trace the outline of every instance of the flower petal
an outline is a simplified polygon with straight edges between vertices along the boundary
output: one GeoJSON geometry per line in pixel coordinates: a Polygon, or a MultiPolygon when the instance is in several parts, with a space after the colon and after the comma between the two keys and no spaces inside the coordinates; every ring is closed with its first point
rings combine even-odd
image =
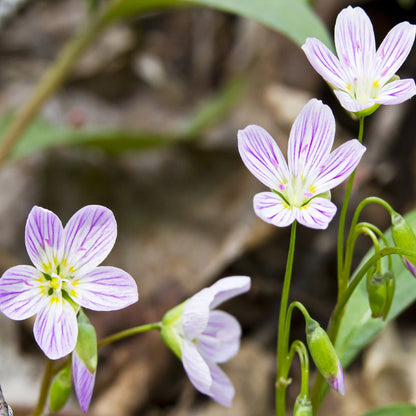
{"type": "Polygon", "coordinates": [[[0,310],[9,318],[15,320],[22,320],[30,317],[37,313],[42,305],[42,299],[47,299],[41,288],[37,284],[36,279],[42,276],[41,272],[31,266],[20,265],[10,268],[5,272],[0,280],[0,310]]]}
{"type": "Polygon", "coordinates": [[[334,32],[335,44],[339,60],[346,70],[350,70],[354,76],[359,76],[368,72],[369,68],[373,68],[376,53],[375,38],[372,23],[364,10],[359,7],[353,8],[350,6],[340,12],[337,18],[334,32]]]}
{"type": "Polygon", "coordinates": [[[191,382],[197,390],[205,394],[208,394],[212,383],[212,379],[210,370],[207,364],[199,352],[195,344],[191,341],[185,340],[182,347],[182,360],[184,368],[191,382]]]}
{"type": "Polygon", "coordinates": [[[55,297],[50,296],[47,303],[43,305],[36,318],[33,330],[36,341],[47,357],[51,359],[58,359],[63,357],[72,352],[76,345],[78,330],[77,322],[75,312],[71,305],[66,300],[60,301],[55,297]]]}
{"type": "Polygon", "coordinates": [[[288,170],[286,161],[277,144],[269,133],[264,129],[255,125],[249,125],[243,130],[238,130],[238,146],[241,158],[246,166],[254,176],[269,188],[278,190],[280,185],[288,176],[288,170]]]}
{"type": "Polygon", "coordinates": [[[416,93],[416,87],[414,79],[404,79],[390,82],[383,86],[378,97],[377,97],[375,101],[380,104],[390,105],[399,104],[413,97],[416,93]]]}
{"type": "Polygon", "coordinates": [[[298,222],[307,227],[315,229],[326,229],[329,223],[335,215],[337,209],[335,205],[329,200],[325,198],[317,197],[311,200],[308,204],[301,208],[296,208],[296,218],[298,222]]]}
{"type": "Polygon", "coordinates": [[[211,310],[216,307],[222,303],[234,297],[246,292],[250,290],[251,285],[251,281],[250,277],[246,276],[231,276],[220,279],[212,285],[211,285],[209,289],[213,294],[213,299],[210,305],[211,310]]]}
{"type": "Polygon", "coordinates": [[[284,227],[289,225],[295,220],[295,215],[293,210],[280,196],[273,192],[262,192],[254,196],[253,204],[256,215],[260,217],[264,221],[279,227],[284,227]]]}
{"type": "Polygon", "coordinates": [[[222,311],[215,310],[210,313],[209,321],[207,327],[204,331],[198,338],[197,346],[202,356],[210,361],[217,363],[222,363],[227,361],[236,355],[239,349],[241,334],[241,327],[239,323],[234,317],[227,313],[222,311]]]}
{"type": "Polygon", "coordinates": [[[301,47],[305,53],[308,60],[317,73],[334,88],[344,89],[347,83],[343,69],[339,60],[329,49],[323,42],[315,38],[307,38],[305,44],[301,47]]]}
{"type": "Polygon", "coordinates": [[[335,120],[330,108],[317,99],[311,99],[303,108],[297,117],[292,127],[289,138],[288,157],[289,170],[292,176],[302,175],[306,178],[319,167],[321,163],[329,154],[333,144],[335,133],[335,120]]]}
{"type": "Polygon", "coordinates": [[[36,206],[34,206],[28,216],[25,231],[25,243],[28,254],[32,262],[38,269],[50,273],[52,267],[55,267],[56,263],[60,261],[63,247],[62,243],[63,229],[60,219],[52,212],[46,209],[36,206]]]}
{"type": "Polygon", "coordinates": [[[224,372],[214,363],[208,362],[209,367],[212,379],[212,384],[209,390],[208,395],[217,402],[222,405],[227,407],[231,407],[233,398],[235,393],[234,388],[230,380],[224,372]]]}
{"type": "Polygon", "coordinates": [[[346,142],[332,152],[320,168],[320,172],[314,184],[315,185],[317,194],[325,192],[333,188],[345,180],[353,171],[357,166],[360,161],[362,156],[366,149],[358,140],[354,139],[346,142]]]}
{"type": "Polygon", "coordinates": [[[189,340],[193,340],[199,336],[205,329],[208,323],[210,311],[210,305],[214,298],[214,292],[207,288],[206,288],[193,295],[186,303],[182,315],[182,326],[185,337],[189,340]]]}
{"type": "Polygon", "coordinates": [[[94,269],[78,279],[74,279],[70,296],[80,305],[91,310],[108,311],[121,309],[135,303],[138,299],[137,285],[131,275],[124,271],[118,268],[109,266],[101,266],[94,269]]]}
{"type": "Polygon", "coordinates": [[[76,395],[80,406],[82,411],[86,413],[89,407],[94,387],[96,373],[91,373],[87,368],[74,349],[72,356],[72,367],[73,381],[76,395]]]}
{"type": "Polygon", "coordinates": [[[79,276],[91,270],[102,262],[107,256],[111,250],[115,242],[117,234],[117,225],[112,211],[105,207],[97,205],[91,205],[82,208],[73,215],[65,227],[64,231],[65,245],[65,254],[68,265],[75,276],[79,276]]]}
{"type": "Polygon", "coordinates": [[[338,90],[333,90],[334,93],[340,102],[341,105],[348,111],[353,113],[357,113],[366,109],[368,109],[376,104],[376,99],[368,98],[366,102],[361,102],[354,98],[348,93],[344,91],[338,90]]]}
{"type": "Polygon", "coordinates": [[[415,39],[416,29],[416,25],[411,24],[408,22],[402,22],[391,29],[378,49],[376,54],[377,60],[377,74],[380,78],[380,85],[384,84],[395,75],[396,71],[401,67],[411,50],[415,39]]]}

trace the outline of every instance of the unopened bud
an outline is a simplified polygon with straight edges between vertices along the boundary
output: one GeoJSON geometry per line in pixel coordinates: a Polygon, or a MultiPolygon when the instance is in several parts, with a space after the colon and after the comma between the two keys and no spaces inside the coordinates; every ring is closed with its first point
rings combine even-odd
{"type": "Polygon", "coordinates": [[[391,215],[392,225],[392,236],[396,247],[400,248],[414,251],[415,255],[407,256],[403,256],[403,259],[406,266],[413,275],[416,276],[416,241],[416,237],[412,229],[404,217],[399,214],[395,212],[391,215]]]}
{"type": "Polygon", "coordinates": [[[97,338],[95,329],[84,312],[80,309],[78,317],[78,332],[77,343],[75,349],[76,352],[81,361],[84,363],[90,373],[95,373],[97,368],[97,338]]]}
{"type": "Polygon", "coordinates": [[[389,271],[383,274],[379,273],[371,273],[371,270],[367,275],[367,290],[369,299],[369,303],[372,313],[372,317],[386,319],[391,307],[395,290],[395,281],[393,273],[389,271]]]}
{"type": "Polygon", "coordinates": [[[311,416],[313,415],[313,411],[312,404],[308,396],[303,395],[299,395],[296,399],[294,407],[293,416],[311,416]]]}
{"type": "Polygon", "coordinates": [[[68,400],[70,396],[71,390],[71,375],[69,365],[57,373],[52,382],[49,393],[49,407],[52,413],[58,411],[65,405],[68,400]]]}
{"type": "Polygon", "coordinates": [[[318,370],[326,380],[330,386],[343,395],[345,391],[343,371],[334,347],[327,334],[321,327],[318,322],[312,319],[308,319],[306,323],[306,328],[307,344],[313,360],[318,370]]]}

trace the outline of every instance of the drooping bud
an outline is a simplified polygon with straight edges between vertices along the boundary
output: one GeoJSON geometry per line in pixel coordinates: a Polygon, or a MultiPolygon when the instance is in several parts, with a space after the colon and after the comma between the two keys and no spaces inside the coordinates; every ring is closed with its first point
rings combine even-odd
{"type": "Polygon", "coordinates": [[[392,225],[392,236],[396,247],[409,250],[413,250],[415,253],[415,255],[409,256],[403,256],[403,260],[406,266],[412,274],[416,277],[416,236],[408,223],[405,218],[396,212],[391,215],[392,225]]]}
{"type": "Polygon", "coordinates": [[[303,395],[299,395],[296,399],[294,407],[293,416],[311,416],[313,415],[313,411],[312,404],[308,396],[303,395]]]}
{"type": "Polygon", "coordinates": [[[181,319],[182,315],[186,302],[185,301],[175,307],[167,312],[164,316],[162,320],[161,335],[163,340],[166,344],[175,354],[182,361],[182,339],[180,335],[182,331],[181,327],[181,319]]]}
{"type": "Polygon", "coordinates": [[[369,303],[372,313],[372,317],[386,319],[391,307],[395,290],[395,281],[393,273],[389,271],[383,274],[374,272],[370,269],[367,275],[367,290],[369,299],[369,303]]]}
{"type": "Polygon", "coordinates": [[[331,387],[344,396],[345,389],[343,371],[335,349],[326,332],[321,327],[318,322],[310,318],[306,323],[306,328],[307,344],[313,360],[318,370],[326,380],[331,387]]]}
{"type": "Polygon", "coordinates": [[[71,379],[70,365],[68,365],[57,373],[52,382],[49,393],[49,407],[52,413],[59,411],[66,403],[70,397],[72,380],[71,379]]]}

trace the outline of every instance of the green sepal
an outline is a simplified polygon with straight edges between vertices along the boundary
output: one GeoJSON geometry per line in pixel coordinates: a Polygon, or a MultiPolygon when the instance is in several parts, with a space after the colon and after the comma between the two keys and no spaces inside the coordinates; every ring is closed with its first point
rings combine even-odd
{"type": "Polygon", "coordinates": [[[313,409],[311,401],[309,397],[305,395],[300,394],[296,399],[294,407],[293,416],[312,416],[313,414],[313,409]]]}
{"type": "Polygon", "coordinates": [[[80,308],[78,316],[78,334],[77,343],[75,348],[75,352],[91,373],[95,373],[97,366],[98,357],[97,350],[97,338],[95,329],[84,312],[80,308]]]}
{"type": "Polygon", "coordinates": [[[339,360],[336,351],[325,330],[320,326],[318,322],[311,318],[306,321],[306,333],[308,348],[315,364],[318,370],[325,379],[332,379],[337,377],[339,369],[339,360]]]}
{"type": "Polygon", "coordinates": [[[182,352],[181,321],[182,315],[185,305],[187,301],[183,302],[167,312],[162,319],[161,334],[163,340],[166,344],[175,354],[179,359],[182,359],[182,352]]]}
{"type": "Polygon", "coordinates": [[[51,412],[56,412],[60,410],[66,403],[70,397],[71,389],[71,374],[70,367],[71,361],[68,359],[68,363],[65,368],[58,372],[53,379],[51,385],[49,392],[49,407],[51,412]]]}
{"type": "Polygon", "coordinates": [[[416,241],[416,237],[412,229],[408,223],[403,216],[396,212],[391,213],[392,229],[392,236],[396,247],[404,249],[412,250],[415,252],[415,256],[406,256],[407,260],[416,266],[416,241]]]}
{"type": "Polygon", "coordinates": [[[362,118],[370,115],[376,111],[379,108],[380,104],[375,103],[374,105],[370,107],[360,111],[352,113],[355,115],[359,118],[362,118]]]}

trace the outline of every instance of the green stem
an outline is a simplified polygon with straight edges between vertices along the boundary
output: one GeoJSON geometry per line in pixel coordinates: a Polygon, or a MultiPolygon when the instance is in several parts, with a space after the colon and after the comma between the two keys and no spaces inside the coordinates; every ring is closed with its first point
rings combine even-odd
{"type": "Polygon", "coordinates": [[[134,327],[119,332],[105,338],[101,340],[97,343],[98,348],[120,340],[130,336],[148,331],[153,330],[161,330],[162,325],[160,321],[156,323],[152,323],[134,327]]]}
{"type": "MultiPolygon", "coordinates": [[[[356,276],[351,281],[343,296],[337,304],[334,310],[333,315],[328,330],[328,334],[333,344],[335,345],[338,334],[344,311],[344,309],[355,289],[366,274],[370,267],[382,258],[386,256],[396,255],[407,256],[414,254],[413,250],[404,249],[396,247],[385,247],[378,252],[374,254],[360,269],[356,276]]],[[[311,396],[315,415],[325,395],[325,386],[326,382],[320,374],[318,374],[314,384],[311,396]]]]}
{"type": "Polygon", "coordinates": [[[295,340],[291,345],[288,362],[289,362],[289,368],[294,356],[294,354],[297,353],[300,361],[301,367],[301,391],[300,393],[302,396],[309,397],[309,362],[308,353],[305,344],[299,340],[295,340]]]}
{"type": "MultiPolygon", "coordinates": [[[[338,301],[342,296],[343,292],[345,291],[348,284],[348,279],[345,279],[342,272],[344,267],[344,238],[346,217],[355,174],[356,170],[354,170],[350,176],[345,194],[344,200],[341,211],[340,218],[338,233],[337,260],[338,291],[338,301]]],[[[361,144],[363,139],[364,123],[364,117],[359,117],[359,132],[358,139],[361,144]]]]}
{"type": "Polygon", "coordinates": [[[46,405],[46,401],[48,396],[49,390],[53,375],[55,374],[54,369],[54,361],[47,359],[46,362],[39,395],[37,404],[31,416],[40,416],[44,415],[44,409],[46,405]]]}
{"type": "Polygon", "coordinates": [[[296,227],[296,221],[294,221],[291,228],[290,241],[283,286],[280,307],[277,346],[277,370],[275,392],[276,416],[285,415],[285,399],[286,389],[289,382],[287,377],[288,373],[287,363],[288,359],[288,348],[289,340],[287,335],[288,331],[286,327],[286,323],[287,307],[289,295],[292,272],[295,247],[296,227]]]}

